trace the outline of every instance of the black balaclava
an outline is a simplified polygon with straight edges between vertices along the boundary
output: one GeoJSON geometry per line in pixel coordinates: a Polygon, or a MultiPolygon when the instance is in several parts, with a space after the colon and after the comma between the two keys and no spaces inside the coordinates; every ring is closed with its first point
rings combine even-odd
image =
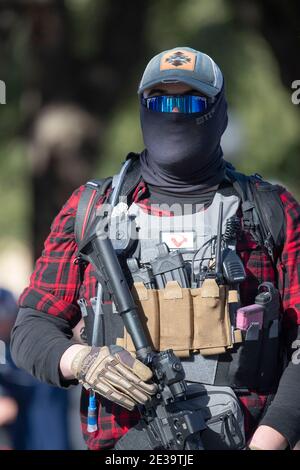
{"type": "Polygon", "coordinates": [[[140,114],[141,118],[141,124],[145,148],[140,157],[142,176],[145,182],[169,191],[179,193],[204,192],[217,185],[224,179],[225,165],[223,154],[220,144],[221,137],[227,126],[228,119],[227,114],[227,104],[225,99],[223,86],[214,103],[210,105],[204,113],[163,113],[150,110],[141,104],[140,114]]]}

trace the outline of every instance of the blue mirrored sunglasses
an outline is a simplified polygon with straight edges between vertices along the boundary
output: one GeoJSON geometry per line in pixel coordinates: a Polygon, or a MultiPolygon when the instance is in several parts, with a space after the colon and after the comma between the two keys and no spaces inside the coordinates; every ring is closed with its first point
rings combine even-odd
{"type": "Polygon", "coordinates": [[[142,104],[149,109],[153,111],[160,112],[169,113],[173,112],[186,113],[197,113],[205,111],[207,108],[207,98],[195,95],[166,95],[160,96],[162,95],[146,98],[142,98],[142,104]]]}

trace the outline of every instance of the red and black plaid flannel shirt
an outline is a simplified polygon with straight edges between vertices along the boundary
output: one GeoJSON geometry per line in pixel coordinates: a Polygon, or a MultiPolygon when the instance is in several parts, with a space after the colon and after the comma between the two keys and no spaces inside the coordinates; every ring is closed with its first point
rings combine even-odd
{"type": "MultiPolygon", "coordinates": [[[[96,295],[96,280],[93,274],[91,265],[86,268],[83,284],[81,286],[79,268],[75,261],[77,248],[74,236],[74,223],[78,202],[84,186],[75,191],[54,220],[41,257],[37,261],[35,269],[30,279],[30,283],[21,296],[20,305],[66,319],[73,328],[82,316],[77,303],[78,298],[83,297],[88,301],[96,295]]],[[[267,281],[276,282],[280,287],[282,302],[283,323],[286,328],[296,324],[300,324],[300,206],[290,193],[283,188],[280,196],[285,209],[286,219],[286,235],[282,255],[275,271],[268,255],[258,247],[249,234],[244,233],[238,244],[237,249],[243,261],[247,274],[247,280],[241,285],[241,300],[244,305],[253,304],[259,283],[267,281]]],[[[136,411],[130,412],[119,406],[100,398],[98,424],[98,430],[90,434],[86,432],[87,422],[87,397],[83,391],[81,411],[82,430],[89,448],[96,450],[113,447],[116,440],[138,421],[139,417],[136,411]]],[[[253,430],[254,423],[250,409],[263,409],[267,396],[253,395],[240,398],[245,414],[245,425],[248,433],[253,430]]],[[[139,203],[143,208],[147,208],[147,187],[142,181],[136,189],[132,198],[134,202],[139,203]]]]}

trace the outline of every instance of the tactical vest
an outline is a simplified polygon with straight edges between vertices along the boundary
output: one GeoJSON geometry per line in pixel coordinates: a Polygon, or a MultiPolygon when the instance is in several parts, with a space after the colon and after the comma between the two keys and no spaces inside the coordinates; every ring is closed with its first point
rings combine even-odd
{"type": "MultiPolygon", "coordinates": [[[[150,336],[154,349],[161,350],[171,348],[181,357],[187,381],[214,385],[229,386],[239,391],[253,390],[269,392],[276,387],[280,373],[280,345],[279,341],[280,325],[279,311],[274,313],[273,319],[267,326],[255,321],[243,330],[238,328],[231,312],[238,307],[239,298],[237,286],[219,285],[215,278],[207,276],[201,284],[194,283],[201,273],[208,272],[216,257],[216,239],[218,228],[218,209],[223,202],[223,223],[221,229],[223,239],[228,228],[228,221],[232,221],[242,203],[244,225],[268,251],[270,257],[274,260],[274,250],[284,229],[283,224],[273,230],[265,223],[263,231],[256,230],[262,218],[254,210],[256,195],[249,201],[249,188],[237,184],[238,175],[231,167],[226,174],[235,187],[235,194],[227,195],[216,192],[213,202],[205,210],[173,217],[157,216],[144,211],[135,203],[127,205],[122,202],[115,207],[111,225],[111,237],[136,301],[141,317],[150,336]]],[[[105,291],[100,287],[97,294],[101,296],[101,314],[96,343],[100,345],[119,344],[130,350],[134,350],[130,337],[124,329],[122,321],[105,291]]],[[[81,239],[90,219],[93,207],[99,194],[104,194],[112,181],[106,180],[100,184],[89,182],[89,197],[84,195],[78,208],[84,215],[85,228],[76,218],[77,239],[81,239]],[[86,200],[90,202],[90,212],[83,211],[87,206],[86,200]]],[[[80,298],[79,304],[85,318],[88,338],[90,343],[94,313],[80,298]]],[[[113,186],[117,188],[113,196],[116,201],[121,192],[119,183],[123,183],[123,194],[129,194],[133,186],[121,180],[126,172],[123,166],[123,173],[114,178],[113,186]]],[[[226,250],[235,251],[234,237],[228,237],[226,250]]],[[[99,307],[99,298],[90,299],[93,310],[99,307]]],[[[259,207],[265,222],[268,212],[259,207]]],[[[272,211],[280,210],[272,204],[272,211]]]]}

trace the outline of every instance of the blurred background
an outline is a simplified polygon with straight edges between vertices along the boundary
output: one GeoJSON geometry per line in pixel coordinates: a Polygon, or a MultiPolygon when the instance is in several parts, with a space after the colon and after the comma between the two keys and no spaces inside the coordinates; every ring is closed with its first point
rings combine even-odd
{"type": "MultiPolygon", "coordinates": [[[[0,0],[0,79],[6,84],[6,104],[0,104],[0,286],[10,290],[16,299],[26,285],[35,259],[39,254],[53,218],[73,190],[91,178],[100,178],[116,172],[128,151],[142,151],[136,88],[144,68],[150,58],[162,50],[179,46],[189,46],[205,52],[214,58],[224,73],[228,99],[230,123],[223,139],[224,154],[240,171],[259,173],[270,180],[282,183],[300,198],[300,133],[299,92],[291,87],[300,86],[300,2],[296,0],[146,0],[0,0]]],[[[77,395],[52,398],[53,388],[43,390],[51,410],[61,406],[69,410],[65,433],[60,440],[61,448],[81,448],[80,437],[69,434],[77,418],[77,395]]],[[[11,402],[11,417],[20,413],[28,399],[11,402]]],[[[0,381],[0,428],[1,424],[1,396],[5,399],[9,393],[7,386],[0,381]]],[[[47,445],[20,443],[15,438],[11,445],[21,448],[47,445]]]]}

